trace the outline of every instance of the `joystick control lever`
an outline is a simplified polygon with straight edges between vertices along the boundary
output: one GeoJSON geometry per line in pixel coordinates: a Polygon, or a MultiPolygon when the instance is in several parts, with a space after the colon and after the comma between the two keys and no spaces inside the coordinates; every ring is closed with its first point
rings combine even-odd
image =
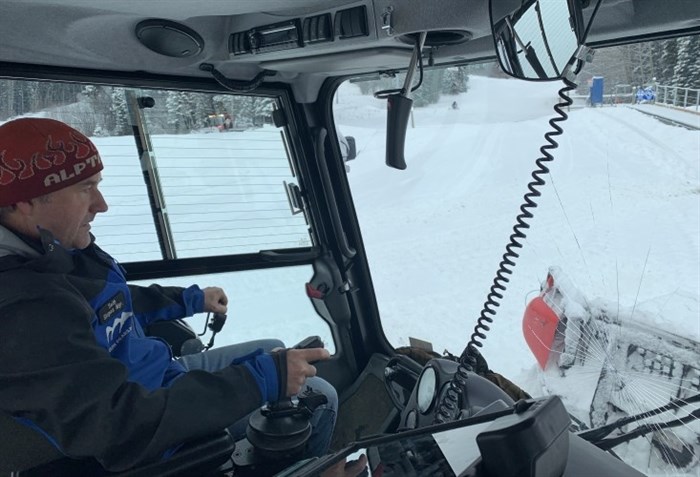
{"type": "MultiPolygon", "coordinates": [[[[266,405],[256,411],[250,416],[246,432],[246,438],[236,443],[236,450],[233,455],[233,462],[242,472],[245,468],[253,475],[271,475],[298,459],[302,455],[312,431],[310,419],[314,411],[318,406],[327,403],[327,398],[324,394],[313,391],[309,387],[295,399],[286,399],[266,405]]],[[[240,475],[249,475],[244,472],[240,475]]]]}
{"type": "MultiPolygon", "coordinates": [[[[270,402],[251,414],[246,431],[246,438],[236,442],[236,450],[232,457],[242,476],[253,475],[271,475],[297,459],[302,455],[312,431],[310,418],[318,407],[328,402],[327,396],[306,386],[306,389],[294,398],[285,398],[275,402],[270,402]]],[[[309,336],[289,349],[301,349],[324,348],[323,340],[318,336],[309,336]]]]}
{"type": "Polygon", "coordinates": [[[325,347],[324,343],[320,337],[316,335],[314,335],[306,338],[301,341],[292,347],[291,349],[304,349],[321,348],[325,347]]]}

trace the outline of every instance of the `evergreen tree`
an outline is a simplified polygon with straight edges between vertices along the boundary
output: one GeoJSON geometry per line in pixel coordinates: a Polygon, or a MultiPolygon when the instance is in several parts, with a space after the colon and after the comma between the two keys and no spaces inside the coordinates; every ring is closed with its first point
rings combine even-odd
{"type": "Polygon", "coordinates": [[[266,123],[270,123],[271,119],[273,99],[251,96],[239,96],[235,98],[232,116],[236,127],[241,127],[245,128],[254,126],[259,127],[266,123]]]}
{"type": "Polygon", "coordinates": [[[678,55],[678,39],[670,39],[661,41],[661,64],[657,78],[659,84],[668,85],[673,85],[674,73],[678,55]]]}
{"type": "Polygon", "coordinates": [[[194,115],[192,97],[192,93],[182,92],[174,92],[168,92],[165,106],[167,111],[167,125],[171,133],[182,134],[191,132],[195,127],[194,115]]]}
{"type": "Polygon", "coordinates": [[[673,76],[673,85],[686,88],[700,88],[700,66],[698,66],[700,55],[700,36],[695,36],[685,37],[678,40],[678,55],[673,76]]]}
{"type": "Polygon", "coordinates": [[[438,69],[424,70],[423,80],[421,85],[417,90],[412,93],[415,107],[420,107],[432,104],[437,103],[440,97],[445,70],[442,68],[438,69]]]}
{"type": "Polygon", "coordinates": [[[105,87],[92,85],[85,85],[78,97],[79,102],[83,102],[85,107],[69,109],[64,112],[64,117],[60,118],[69,124],[75,127],[88,136],[101,135],[106,135],[108,130],[107,124],[109,115],[109,94],[105,91],[105,87]]]}
{"type": "Polygon", "coordinates": [[[17,80],[3,80],[0,89],[0,120],[29,113],[38,112],[50,108],[75,103],[77,99],[77,95],[82,89],[82,85],[63,83],[42,83],[40,87],[37,82],[17,80]]]}
{"type": "Polygon", "coordinates": [[[272,108],[273,100],[269,98],[251,97],[252,101],[251,108],[253,115],[254,120],[254,124],[260,126],[264,124],[268,124],[272,122],[272,108]]]}
{"type": "Polygon", "coordinates": [[[112,132],[112,134],[118,136],[132,134],[126,101],[125,88],[113,88],[110,95],[111,100],[110,107],[110,121],[109,128],[112,132]]]}
{"type": "Polygon", "coordinates": [[[636,86],[643,87],[652,83],[653,79],[658,77],[657,66],[654,62],[654,49],[657,42],[645,42],[624,46],[623,48],[625,60],[624,64],[627,71],[628,82],[636,86]]]}
{"type": "Polygon", "coordinates": [[[0,89],[0,120],[5,120],[14,115],[16,112],[13,107],[14,103],[15,91],[18,82],[11,80],[4,80],[2,86],[0,89]]]}
{"type": "Polygon", "coordinates": [[[252,102],[252,98],[248,97],[237,97],[235,103],[235,123],[240,126],[247,128],[254,127],[254,115],[252,102]]]}
{"type": "Polygon", "coordinates": [[[465,93],[468,89],[468,80],[469,78],[466,69],[463,65],[459,67],[447,68],[444,72],[442,84],[442,94],[456,95],[461,93],[465,93]]]}

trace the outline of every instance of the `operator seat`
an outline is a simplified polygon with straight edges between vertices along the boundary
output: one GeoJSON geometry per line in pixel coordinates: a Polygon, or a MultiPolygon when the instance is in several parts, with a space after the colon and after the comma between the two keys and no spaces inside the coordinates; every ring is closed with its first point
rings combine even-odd
{"type": "Polygon", "coordinates": [[[76,459],[65,457],[42,436],[32,429],[17,422],[5,413],[0,413],[0,477],[10,474],[14,477],[72,477],[76,476],[109,477],[168,477],[202,475],[209,475],[230,460],[236,444],[227,430],[205,438],[197,439],[187,443],[167,461],[157,462],[122,472],[108,472],[94,459],[76,459]]]}

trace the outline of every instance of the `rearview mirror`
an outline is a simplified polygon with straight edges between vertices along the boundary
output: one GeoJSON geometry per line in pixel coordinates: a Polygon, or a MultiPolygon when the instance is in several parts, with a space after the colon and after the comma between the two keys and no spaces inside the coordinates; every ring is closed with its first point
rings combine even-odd
{"type": "Polygon", "coordinates": [[[575,60],[574,56],[582,40],[582,20],[581,7],[578,0],[532,0],[516,1],[490,0],[491,25],[497,54],[501,67],[507,74],[521,79],[534,80],[548,80],[559,79],[564,76],[566,67],[575,60]]]}

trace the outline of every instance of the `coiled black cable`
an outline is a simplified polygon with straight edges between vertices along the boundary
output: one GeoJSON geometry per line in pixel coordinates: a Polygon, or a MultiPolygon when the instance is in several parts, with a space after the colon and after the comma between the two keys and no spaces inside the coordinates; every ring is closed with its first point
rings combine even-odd
{"type": "Polygon", "coordinates": [[[543,176],[550,173],[546,163],[553,161],[554,157],[549,151],[557,148],[558,144],[554,138],[562,134],[564,130],[557,124],[569,118],[563,109],[573,103],[567,93],[575,89],[577,85],[564,77],[564,86],[558,92],[561,101],[555,105],[554,109],[558,116],[548,120],[552,130],[543,135],[547,143],[540,148],[541,157],[535,161],[536,169],[531,173],[532,181],[527,184],[528,191],[523,198],[524,202],[520,207],[520,213],[516,218],[516,222],[492,284],[469,342],[460,356],[458,368],[449,383],[448,388],[436,412],[434,423],[445,423],[458,417],[459,399],[465,388],[469,373],[475,370],[477,349],[483,347],[481,340],[486,340],[485,332],[489,331],[501,299],[515,267],[515,261],[519,256],[517,250],[523,247],[522,241],[526,238],[526,230],[530,227],[529,221],[533,216],[532,210],[538,205],[535,199],[541,195],[540,189],[545,183],[543,176]]]}

